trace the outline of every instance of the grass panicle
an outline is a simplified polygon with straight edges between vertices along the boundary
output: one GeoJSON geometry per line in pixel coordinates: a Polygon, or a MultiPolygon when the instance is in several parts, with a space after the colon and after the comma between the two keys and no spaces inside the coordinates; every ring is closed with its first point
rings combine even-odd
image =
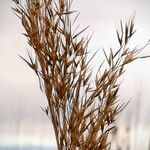
{"type": "Polygon", "coordinates": [[[21,57],[35,72],[38,77],[41,89],[46,95],[48,104],[48,108],[43,109],[50,117],[54,129],[58,150],[101,150],[101,149],[105,150],[110,149],[111,141],[109,141],[109,133],[115,128],[115,124],[114,124],[116,117],[125,106],[125,105],[118,102],[119,98],[118,91],[120,87],[119,78],[124,73],[126,64],[129,64],[135,60],[144,57],[139,55],[143,49],[131,49],[127,46],[130,39],[131,39],[135,32],[133,19],[126,23],[121,22],[120,27],[121,25],[120,31],[117,30],[117,35],[119,46],[118,50],[115,51],[111,49],[109,54],[104,53],[106,62],[102,66],[101,63],[95,79],[95,85],[91,84],[92,72],[89,67],[90,60],[87,59],[88,51],[88,45],[89,41],[81,35],[88,27],[80,31],[74,31],[73,25],[78,15],[72,20],[70,16],[76,12],[71,9],[72,0],[26,0],[25,4],[18,0],[12,0],[16,3],[13,9],[18,17],[19,17],[25,30],[25,35],[28,40],[28,42],[35,54],[34,58],[28,52],[29,59],[27,60],[21,57]],[[106,69],[100,69],[107,65],[106,69]]]}

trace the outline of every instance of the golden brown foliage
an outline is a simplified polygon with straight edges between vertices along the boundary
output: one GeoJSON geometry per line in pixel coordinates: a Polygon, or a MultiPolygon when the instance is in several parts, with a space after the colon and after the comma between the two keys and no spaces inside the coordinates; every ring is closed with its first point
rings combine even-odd
{"type": "Polygon", "coordinates": [[[29,53],[29,61],[23,58],[27,63],[35,72],[39,79],[41,89],[46,95],[49,109],[43,109],[50,117],[54,128],[58,150],[99,150],[103,149],[105,150],[110,148],[110,143],[108,139],[110,131],[115,127],[114,124],[116,116],[125,106],[118,103],[118,92],[120,84],[118,81],[119,77],[125,72],[124,67],[139,57],[137,56],[143,49],[134,49],[132,50],[127,46],[130,39],[135,32],[133,19],[124,25],[121,21],[121,32],[117,31],[117,35],[120,46],[118,50],[114,52],[111,48],[109,56],[104,52],[108,67],[101,71],[102,64],[100,66],[95,79],[95,84],[94,88],[91,84],[92,71],[89,68],[89,64],[91,60],[87,60],[88,46],[89,41],[80,35],[86,30],[86,28],[80,31],[73,31],[73,24],[76,18],[72,21],[69,16],[75,11],[71,11],[72,0],[26,0],[25,7],[20,1],[12,0],[16,3],[15,12],[21,20],[26,33],[24,34],[27,38],[30,45],[35,53],[35,59],[29,53]]]}

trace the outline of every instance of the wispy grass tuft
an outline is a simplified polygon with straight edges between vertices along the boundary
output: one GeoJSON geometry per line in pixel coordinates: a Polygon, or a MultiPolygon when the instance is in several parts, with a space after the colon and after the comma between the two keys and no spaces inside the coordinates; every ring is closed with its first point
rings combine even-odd
{"type": "Polygon", "coordinates": [[[47,97],[48,107],[43,109],[50,117],[52,122],[57,143],[58,150],[73,150],[77,149],[86,150],[93,150],[110,149],[111,141],[109,141],[109,134],[115,127],[114,123],[117,115],[123,110],[126,105],[119,102],[119,98],[118,91],[120,87],[120,84],[118,80],[125,71],[125,65],[132,63],[135,59],[144,58],[140,54],[144,47],[148,45],[149,41],[142,49],[130,49],[128,46],[129,41],[135,33],[134,24],[134,20],[132,19],[127,23],[120,22],[120,31],[117,30],[117,38],[120,46],[116,51],[111,48],[108,56],[104,50],[105,59],[107,66],[104,70],[100,69],[105,65],[99,63],[100,67],[95,77],[95,83],[93,88],[91,81],[92,71],[89,67],[91,60],[87,60],[88,46],[89,41],[81,35],[87,28],[80,31],[73,31],[73,22],[76,21],[76,18],[72,21],[69,16],[75,13],[71,8],[72,0],[27,0],[24,6],[20,0],[13,0],[17,6],[13,8],[16,14],[20,19],[25,30],[25,35],[28,39],[28,43],[31,47],[35,54],[35,58],[28,53],[29,61],[21,57],[35,72],[38,77],[41,89],[47,97]]]}

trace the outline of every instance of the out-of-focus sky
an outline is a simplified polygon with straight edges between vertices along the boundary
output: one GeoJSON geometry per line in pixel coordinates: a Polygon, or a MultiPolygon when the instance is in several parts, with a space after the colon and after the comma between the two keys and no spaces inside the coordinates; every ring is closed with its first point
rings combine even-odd
{"type": "MultiPolygon", "coordinates": [[[[11,9],[13,2],[6,0],[1,0],[0,3],[0,144],[38,144],[40,143],[53,145],[55,143],[53,139],[54,134],[47,118],[40,108],[40,106],[46,106],[46,98],[39,89],[37,77],[27,65],[16,55],[19,54],[26,57],[26,50],[30,49],[25,38],[21,33],[25,33],[18,18],[16,17],[11,9]]],[[[103,48],[116,47],[116,39],[115,30],[118,26],[120,20],[127,21],[135,12],[135,17],[137,32],[133,41],[133,45],[137,45],[141,46],[145,44],[150,37],[150,0],[104,0],[106,1],[98,0],[74,0],[73,8],[80,11],[80,15],[77,21],[82,28],[90,24],[89,34],[95,33],[90,45],[91,50],[95,51],[98,48],[103,48]]],[[[141,100],[140,107],[141,111],[139,116],[141,124],[148,127],[150,124],[149,113],[148,109],[150,105],[150,95],[149,91],[150,87],[150,59],[137,61],[128,67],[124,77],[120,93],[121,94],[121,98],[127,101],[132,98],[129,108],[133,108],[131,112],[128,108],[124,112],[124,118],[127,117],[126,122],[133,113],[134,105],[137,99],[141,100]]],[[[150,46],[145,50],[145,54],[150,54],[150,46]]],[[[101,57],[101,56],[97,56],[95,60],[96,65],[101,57]]]]}

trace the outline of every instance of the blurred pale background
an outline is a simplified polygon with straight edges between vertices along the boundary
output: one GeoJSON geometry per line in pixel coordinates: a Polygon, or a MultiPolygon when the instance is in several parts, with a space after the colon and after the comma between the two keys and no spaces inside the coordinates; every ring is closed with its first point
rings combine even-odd
{"type": "MultiPolygon", "coordinates": [[[[16,55],[19,54],[27,58],[26,51],[30,49],[25,38],[22,34],[24,31],[19,20],[11,10],[12,2],[7,0],[0,0],[0,146],[5,145],[40,145],[51,146],[55,145],[53,130],[48,119],[39,107],[47,105],[45,97],[39,89],[37,77],[27,65],[16,55]]],[[[120,19],[127,21],[135,13],[135,17],[137,32],[133,41],[133,46],[141,46],[145,44],[150,37],[150,0],[104,0],[106,1],[98,0],[74,0],[74,9],[80,11],[80,15],[77,21],[83,28],[90,24],[89,34],[94,33],[90,46],[90,50],[94,51],[103,47],[107,49],[111,46],[115,48],[116,46],[116,38],[115,29],[118,27],[120,19]]],[[[144,59],[136,62],[129,66],[128,67],[124,77],[120,92],[122,100],[127,102],[131,98],[129,106],[123,111],[119,121],[122,128],[126,127],[131,122],[139,129],[139,133],[135,133],[140,135],[139,139],[137,138],[138,144],[142,145],[144,141],[145,149],[148,144],[150,133],[150,116],[149,118],[150,96],[150,59],[144,59]],[[140,112],[140,114],[136,109],[137,107],[140,112]]],[[[94,62],[97,64],[102,57],[99,55],[95,57],[94,62]]],[[[145,49],[144,54],[150,54],[150,47],[145,49]]],[[[132,134],[133,137],[135,135],[134,130],[132,134]]]]}

